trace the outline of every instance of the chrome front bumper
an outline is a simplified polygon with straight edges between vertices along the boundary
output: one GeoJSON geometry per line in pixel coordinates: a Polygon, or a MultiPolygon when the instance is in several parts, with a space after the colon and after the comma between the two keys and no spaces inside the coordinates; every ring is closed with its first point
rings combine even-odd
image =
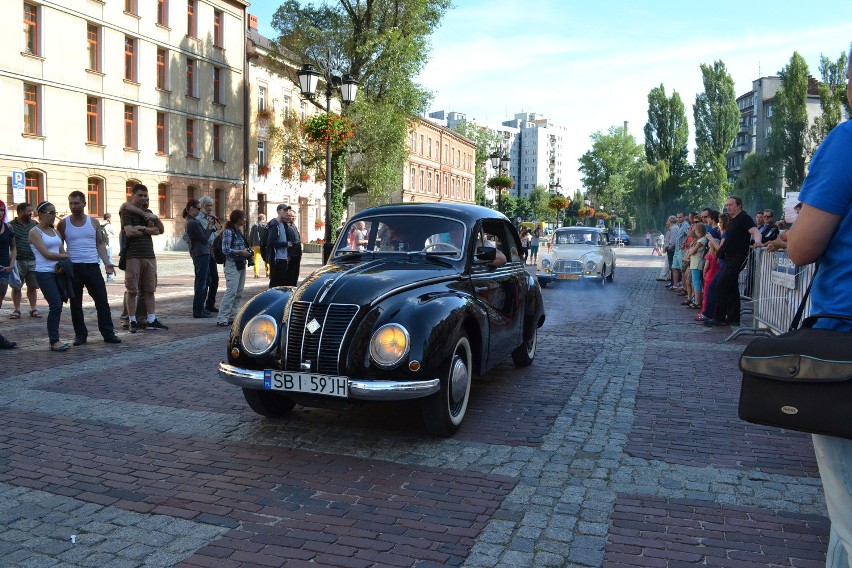
{"type": "MultiPolygon", "coordinates": [[[[440,379],[432,379],[420,381],[393,381],[361,380],[348,378],[349,399],[383,401],[396,400],[404,400],[425,397],[437,393],[440,388],[440,379]]],[[[220,361],[218,370],[219,376],[226,381],[242,388],[263,390],[264,372],[260,370],[243,369],[220,361]]]]}

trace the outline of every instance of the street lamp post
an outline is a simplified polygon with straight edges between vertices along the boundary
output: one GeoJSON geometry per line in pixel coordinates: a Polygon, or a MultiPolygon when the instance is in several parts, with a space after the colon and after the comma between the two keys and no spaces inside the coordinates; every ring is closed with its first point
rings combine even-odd
{"type": "MultiPolygon", "coordinates": [[[[325,84],[326,114],[330,114],[331,109],[330,105],[334,87],[339,87],[342,101],[347,104],[354,101],[357,93],[358,82],[349,75],[339,76],[333,75],[327,67],[322,75],[313,69],[313,65],[305,63],[297,72],[302,95],[311,99],[315,94],[320,77],[324,78],[325,84]]],[[[333,248],[332,235],[332,158],[331,139],[328,135],[326,142],[326,164],[325,181],[326,185],[325,192],[326,201],[325,216],[325,230],[323,250],[323,263],[327,262],[333,248]]]]}
{"type": "MultiPolygon", "coordinates": [[[[497,171],[498,176],[502,175],[503,171],[507,172],[508,175],[510,160],[507,154],[503,154],[501,155],[499,151],[494,151],[489,157],[493,169],[497,171]]],[[[499,203],[499,199],[502,194],[502,188],[498,188],[498,205],[499,203]]]]}

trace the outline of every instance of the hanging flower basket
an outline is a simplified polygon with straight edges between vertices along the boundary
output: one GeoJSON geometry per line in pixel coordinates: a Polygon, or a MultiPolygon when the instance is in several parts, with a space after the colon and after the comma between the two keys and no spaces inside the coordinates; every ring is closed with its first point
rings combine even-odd
{"type": "Polygon", "coordinates": [[[511,177],[504,175],[500,175],[490,178],[487,182],[487,186],[492,189],[501,189],[499,190],[514,188],[514,181],[511,177]]]}
{"type": "Polygon", "coordinates": [[[272,115],[271,111],[267,109],[261,109],[263,110],[258,110],[257,115],[258,119],[261,119],[268,120],[272,115]]]}
{"type": "Polygon", "coordinates": [[[306,182],[310,180],[310,175],[306,172],[302,171],[299,177],[299,178],[301,182],[306,182]]]}
{"type": "Polygon", "coordinates": [[[318,217],[315,221],[315,225],[314,225],[316,230],[322,230],[325,224],[323,220],[319,218],[318,217]]]}
{"type": "Polygon", "coordinates": [[[346,117],[330,113],[323,113],[306,119],[303,123],[303,130],[309,140],[313,143],[324,146],[329,143],[334,151],[343,148],[354,133],[354,126],[351,120],[346,117]]]}
{"type": "Polygon", "coordinates": [[[262,166],[258,166],[257,172],[258,176],[262,176],[263,177],[267,176],[270,172],[270,166],[268,165],[260,165],[262,166]]]}

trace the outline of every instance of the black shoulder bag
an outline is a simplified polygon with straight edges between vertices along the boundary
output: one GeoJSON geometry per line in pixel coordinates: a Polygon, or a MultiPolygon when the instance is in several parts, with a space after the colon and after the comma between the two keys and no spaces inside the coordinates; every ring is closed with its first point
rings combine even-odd
{"type": "Polygon", "coordinates": [[[739,417],[745,421],[788,429],[852,439],[852,332],[813,328],[818,319],[838,319],[852,322],[852,317],[845,315],[820,314],[808,317],[799,325],[813,282],[812,280],[800,304],[789,331],[776,337],[758,338],[748,345],[741,356],[739,366],[743,374],[739,406],[739,417]]]}

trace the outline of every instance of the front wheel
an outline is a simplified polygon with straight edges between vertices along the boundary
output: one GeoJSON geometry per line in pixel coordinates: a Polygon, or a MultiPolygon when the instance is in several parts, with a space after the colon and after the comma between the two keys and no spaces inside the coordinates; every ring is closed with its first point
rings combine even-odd
{"type": "Polygon", "coordinates": [[[615,267],[613,264],[613,266],[610,273],[606,278],[606,279],[608,283],[612,283],[614,280],[614,271],[615,267]]]}
{"type": "Polygon", "coordinates": [[[295,402],[281,393],[273,391],[243,388],[244,397],[252,410],[261,415],[270,418],[279,418],[288,414],[295,405],[295,402]]]}
{"type": "Polygon", "coordinates": [[[456,342],[447,370],[447,376],[441,380],[440,391],[422,401],[423,419],[428,432],[437,436],[448,437],[453,435],[459,428],[465,416],[469,400],[472,377],[472,352],[468,338],[463,334],[456,342]]]}
{"type": "Polygon", "coordinates": [[[549,283],[549,280],[540,278],[539,277],[538,281],[541,288],[546,288],[549,283]]]}
{"type": "Polygon", "coordinates": [[[522,367],[529,366],[533,361],[536,354],[537,346],[537,326],[534,325],[531,336],[512,352],[512,359],[516,366],[522,367]]]}

